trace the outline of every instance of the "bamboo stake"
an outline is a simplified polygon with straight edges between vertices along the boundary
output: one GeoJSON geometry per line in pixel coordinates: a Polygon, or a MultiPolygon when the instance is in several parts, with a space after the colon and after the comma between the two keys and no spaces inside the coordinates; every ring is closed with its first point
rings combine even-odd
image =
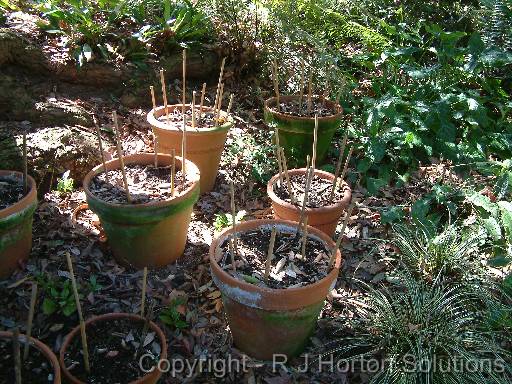
{"type": "Polygon", "coordinates": [[[183,49],[183,68],[182,72],[183,78],[182,99],[182,112],[183,116],[185,114],[186,94],[186,62],[187,60],[186,49],[183,49]]]}
{"type": "Polygon", "coordinates": [[[329,268],[331,268],[335,260],[337,251],[339,248],[343,239],[344,235],[348,222],[349,219],[355,206],[355,202],[352,202],[349,207],[347,211],[347,214],[343,222],[342,228],[337,240],[336,243],[335,247],[332,252],[329,263],[329,268]]]}
{"type": "Polygon", "coordinates": [[[312,163],[313,173],[316,168],[317,149],[318,133],[318,115],[315,115],[315,123],[314,132],[313,151],[312,163]]]}
{"type": "MultiPolygon", "coordinates": [[[[157,141],[157,137],[154,129],[152,129],[153,133],[154,145],[154,164],[155,168],[158,168],[158,152],[157,148],[158,144],[157,141]]],[[[156,100],[155,96],[154,87],[150,85],[150,90],[152,101],[153,107],[153,111],[156,111],[157,106],[156,105],[156,100]]]]}
{"type": "Polygon", "coordinates": [[[222,101],[224,89],[224,83],[222,83],[220,89],[218,104],[217,108],[216,109],[215,126],[218,126],[220,118],[221,107],[222,105],[222,101]]]}
{"type": "Polygon", "coordinates": [[[176,170],[175,165],[175,148],[171,149],[172,162],[171,165],[170,192],[172,198],[174,196],[175,184],[175,174],[176,170]]]}
{"type": "Polygon", "coordinates": [[[308,85],[308,90],[307,109],[307,115],[309,116],[310,112],[311,114],[312,104],[312,83],[313,71],[311,68],[310,71],[308,85]]]}
{"type": "Polygon", "coordinates": [[[192,102],[192,128],[195,129],[196,127],[195,107],[196,99],[196,91],[193,91],[192,102]]]}
{"type": "Polygon", "coordinates": [[[235,203],[234,184],[232,180],[230,183],[231,210],[232,218],[233,240],[233,245],[234,253],[233,257],[237,254],[238,254],[237,242],[236,229],[236,208],[235,203]]]}
{"type": "Polygon", "coordinates": [[[301,62],[301,76],[300,85],[299,104],[299,114],[302,114],[303,101],[304,89],[304,80],[305,82],[304,73],[304,61],[302,57],[301,62]]]}
{"type": "Polygon", "coordinates": [[[66,257],[69,271],[74,295],[78,314],[80,325],[81,337],[84,359],[84,366],[87,373],[90,373],[89,355],[86,332],[85,323],[82,313],[82,310],[79,297],[76,280],[75,278],[72,261],[69,252],[66,252],[66,257]]]}
{"type": "Polygon", "coordinates": [[[303,233],[302,241],[302,245],[301,256],[302,260],[304,260],[306,259],[305,255],[308,232],[307,225],[308,227],[308,217],[306,216],[304,220],[304,223],[302,231],[303,233]]]}
{"type": "Polygon", "coordinates": [[[299,222],[299,227],[297,228],[301,228],[303,224],[308,197],[312,176],[314,174],[314,170],[312,166],[310,166],[310,159],[308,154],[307,159],[307,163],[306,172],[305,176],[306,180],[304,195],[301,210],[299,222]]]}
{"type": "Polygon", "coordinates": [[[146,298],[147,278],[148,272],[148,268],[146,267],[144,267],[143,273],[142,288],[141,307],[141,316],[144,316],[145,304],[146,298]]]}
{"type": "Polygon", "coordinates": [[[204,103],[206,88],[206,83],[203,83],[201,95],[200,105],[199,116],[199,121],[202,117],[202,114],[204,103]]]}
{"type": "Polygon", "coordinates": [[[115,128],[117,145],[117,150],[120,163],[121,171],[122,171],[123,181],[126,192],[128,204],[132,202],[129,190],[128,185],[125,168],[122,148],[121,145],[117,115],[116,111],[113,111],[113,119],[115,128]]]}
{"type": "Polygon", "coordinates": [[[342,174],[341,173],[340,180],[343,181],[346,175],[348,168],[349,163],[352,156],[353,150],[353,145],[350,149],[346,160],[345,163],[342,174]]]}
{"type": "Polygon", "coordinates": [[[29,340],[31,336],[32,330],[33,321],[35,310],[35,306],[37,298],[37,294],[38,288],[37,283],[32,283],[31,297],[27,324],[26,341],[24,347],[23,360],[27,359],[29,351],[29,340]]]}
{"type": "Polygon", "coordinates": [[[279,89],[278,74],[277,63],[275,59],[274,60],[272,66],[272,78],[275,92],[276,98],[277,111],[280,111],[280,98],[279,89]]]}
{"type": "Polygon", "coordinates": [[[27,139],[25,131],[23,134],[23,177],[24,193],[27,194],[28,192],[28,166],[27,145],[27,139]]]}
{"type": "Polygon", "coordinates": [[[233,242],[234,244],[233,238],[230,238],[229,245],[228,243],[229,248],[229,252],[230,252],[232,257],[231,264],[233,271],[236,272],[236,267],[235,254],[234,247],[233,242]]]}
{"type": "Polygon", "coordinates": [[[93,120],[95,127],[98,139],[98,141],[99,149],[103,165],[103,169],[105,174],[105,180],[108,184],[109,183],[108,172],[106,165],[105,155],[103,149],[102,141],[101,136],[100,129],[95,116],[93,114],[93,120]]]}
{"type": "Polygon", "coordinates": [[[17,326],[13,331],[12,337],[13,353],[14,359],[15,381],[16,384],[21,384],[22,382],[21,371],[21,362],[20,347],[19,338],[20,334],[19,329],[17,326]]]}
{"type": "Polygon", "coordinates": [[[270,271],[271,263],[274,247],[276,235],[276,228],[275,225],[272,229],[269,245],[269,247],[267,253],[267,257],[265,267],[265,272],[264,277],[266,282],[267,281],[268,282],[270,271]]]}
{"type": "Polygon", "coordinates": [[[341,170],[341,166],[344,154],[344,150],[346,146],[348,136],[345,134],[343,141],[340,148],[340,153],[337,161],[336,166],[335,172],[329,199],[329,203],[332,203],[333,200],[338,178],[341,170]]]}
{"type": "Polygon", "coordinates": [[[167,96],[167,91],[165,81],[164,70],[162,69],[161,68],[160,73],[161,83],[163,98],[165,114],[166,114],[166,120],[168,124],[169,122],[169,114],[167,96]]]}
{"type": "Polygon", "coordinates": [[[228,118],[231,111],[233,105],[234,95],[233,93],[232,95],[231,93],[229,102],[228,107],[226,112],[227,116],[228,118]]]}
{"type": "Polygon", "coordinates": [[[224,69],[226,60],[225,56],[222,61],[220,73],[217,87],[216,92],[216,96],[214,106],[214,112],[215,114],[215,109],[217,105],[221,86],[224,73],[224,69]]]}
{"type": "Polygon", "coordinates": [[[275,152],[278,165],[279,175],[278,173],[279,183],[279,187],[282,188],[283,184],[283,172],[280,147],[279,135],[279,131],[277,127],[275,129],[275,134],[276,148],[275,152]]]}
{"type": "Polygon", "coordinates": [[[296,199],[294,194],[293,192],[293,188],[290,179],[287,166],[287,162],[283,148],[281,148],[281,159],[285,176],[289,194],[290,196],[291,203],[294,204],[296,203],[296,199]]]}
{"type": "Polygon", "coordinates": [[[183,115],[183,127],[182,144],[181,148],[182,152],[182,163],[181,172],[182,170],[183,183],[182,188],[186,187],[185,186],[186,180],[186,151],[187,147],[186,138],[186,134],[187,126],[186,128],[187,123],[186,119],[187,119],[186,115],[183,115]]]}

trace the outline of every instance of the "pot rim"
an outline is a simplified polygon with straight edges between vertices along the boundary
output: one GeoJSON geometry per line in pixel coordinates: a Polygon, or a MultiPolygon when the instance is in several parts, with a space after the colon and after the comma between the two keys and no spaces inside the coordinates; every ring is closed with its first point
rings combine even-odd
{"type": "MultiPolygon", "coordinates": [[[[194,135],[214,134],[223,131],[229,130],[233,125],[234,121],[231,115],[228,116],[225,111],[221,110],[221,116],[227,117],[227,121],[223,124],[217,127],[205,128],[197,128],[187,127],[187,135],[194,135]]],[[[164,111],[165,107],[163,106],[159,106],[150,110],[147,115],[147,120],[150,125],[155,128],[169,132],[183,132],[181,128],[176,125],[169,126],[155,118],[155,112],[160,112],[164,111]]],[[[172,110],[182,107],[182,104],[173,104],[168,106],[169,109],[172,110]]],[[[202,110],[212,111],[214,108],[204,106],[202,110]]],[[[190,109],[192,104],[185,104],[186,109],[190,109]]]]}
{"type": "MultiPolygon", "coordinates": [[[[80,325],[78,325],[67,334],[60,349],[59,357],[60,365],[65,377],[74,379],[76,383],[85,384],[70,373],[65,364],[65,353],[72,340],[80,334],[80,325]]],[[[145,321],[145,318],[137,314],[121,313],[109,313],[101,315],[94,316],[85,321],[85,329],[89,325],[93,323],[112,320],[125,318],[126,319],[141,321],[145,321]]],[[[154,331],[160,340],[161,352],[159,360],[166,360],[167,356],[167,342],[164,334],[160,327],[152,321],[149,321],[149,327],[154,331]]],[[[143,384],[148,376],[152,375],[156,375],[159,371],[156,369],[151,372],[149,372],[136,380],[127,384],[143,384]]]]}
{"type": "MultiPolygon", "coordinates": [[[[0,219],[5,218],[26,208],[30,205],[37,200],[37,196],[36,183],[34,179],[29,175],[27,175],[28,183],[30,187],[29,191],[22,199],[11,205],[1,210],[0,211],[0,219]]],[[[5,176],[12,175],[17,177],[22,180],[23,178],[23,173],[16,171],[4,170],[0,170],[0,175],[5,176]]]]}
{"type": "MultiPolygon", "coordinates": [[[[251,293],[259,294],[261,297],[261,302],[265,301],[265,306],[243,303],[247,305],[268,310],[291,310],[305,307],[318,302],[317,297],[322,288],[329,287],[337,278],[342,261],[340,249],[336,249],[336,260],[334,265],[327,275],[317,282],[300,287],[279,289],[266,287],[260,287],[235,278],[223,270],[218,263],[216,256],[218,247],[222,244],[227,237],[234,232],[232,228],[228,228],[223,231],[213,240],[209,251],[210,265],[212,269],[212,274],[216,276],[221,280],[228,285],[251,293]]],[[[298,227],[298,223],[292,221],[277,219],[256,219],[242,222],[236,225],[236,233],[244,232],[258,228],[262,226],[279,225],[288,227],[294,230],[298,227]]],[[[328,249],[331,250],[335,247],[334,241],[327,235],[321,231],[308,225],[308,234],[313,235],[325,243],[328,249]]]]}
{"type": "MultiPolygon", "coordinates": [[[[150,202],[141,204],[123,204],[106,202],[93,194],[89,188],[92,179],[97,175],[103,172],[103,164],[100,164],[93,168],[85,177],[83,183],[84,192],[86,193],[87,198],[110,207],[136,209],[154,208],[167,206],[171,203],[179,203],[188,199],[190,194],[197,188],[199,188],[200,178],[200,173],[196,165],[191,160],[186,160],[187,170],[187,177],[192,176],[192,184],[183,192],[171,198],[161,201],[150,202]]],[[[154,161],[154,153],[136,153],[131,155],[123,156],[124,164],[152,164],[154,161]]],[[[107,170],[119,169],[121,161],[117,158],[106,162],[107,170]]],[[[163,159],[169,159],[169,164],[172,156],[167,154],[157,153],[159,162],[163,159]]],[[[175,156],[176,161],[176,165],[181,167],[182,159],[180,156],[175,156]]]]}
{"type": "MultiPolygon", "coordinates": [[[[298,116],[286,113],[279,112],[271,108],[273,106],[277,103],[277,99],[275,96],[266,100],[264,104],[264,110],[281,119],[288,120],[292,120],[306,122],[310,122],[315,120],[315,117],[302,116],[298,116]]],[[[325,100],[327,104],[330,104],[338,112],[332,115],[328,116],[317,117],[319,122],[327,122],[334,121],[340,119],[343,114],[343,109],[340,104],[338,104],[333,101],[326,99],[322,96],[317,95],[313,95],[312,98],[315,99],[325,100]]],[[[284,96],[280,96],[280,100],[290,101],[291,100],[297,99],[301,96],[297,95],[288,95],[284,96]]]]}
{"type": "MultiPolygon", "coordinates": [[[[53,383],[57,384],[61,383],[61,371],[59,361],[56,356],[54,352],[45,344],[41,341],[33,337],[29,337],[29,342],[43,354],[51,364],[54,371],[54,378],[53,383]]],[[[12,338],[13,333],[9,331],[0,331],[0,339],[12,338]]],[[[20,334],[20,338],[27,338],[26,334],[20,334]]]]}
{"type": "MultiPolygon", "coordinates": [[[[317,208],[310,208],[306,207],[305,212],[313,214],[318,214],[330,212],[330,211],[343,209],[347,204],[346,200],[351,198],[351,189],[347,182],[343,181],[342,186],[345,192],[343,198],[335,203],[330,205],[317,208]]],[[[278,173],[271,178],[267,184],[267,194],[272,201],[282,206],[291,210],[301,210],[301,206],[298,207],[280,198],[275,194],[274,189],[280,174],[278,173]]],[[[315,169],[314,174],[324,179],[331,181],[334,179],[334,175],[323,170],[315,169]]],[[[292,169],[288,171],[288,175],[302,175],[306,173],[307,168],[299,168],[297,169],[292,169]]]]}

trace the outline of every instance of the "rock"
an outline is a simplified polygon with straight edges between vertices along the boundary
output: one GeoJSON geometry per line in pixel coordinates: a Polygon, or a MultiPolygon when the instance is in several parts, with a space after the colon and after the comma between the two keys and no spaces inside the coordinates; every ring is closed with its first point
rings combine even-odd
{"type": "Polygon", "coordinates": [[[52,98],[44,102],[39,102],[34,105],[37,112],[37,120],[39,125],[80,125],[89,126],[93,124],[92,118],[88,112],[83,108],[68,101],[59,100],[52,98]]]}

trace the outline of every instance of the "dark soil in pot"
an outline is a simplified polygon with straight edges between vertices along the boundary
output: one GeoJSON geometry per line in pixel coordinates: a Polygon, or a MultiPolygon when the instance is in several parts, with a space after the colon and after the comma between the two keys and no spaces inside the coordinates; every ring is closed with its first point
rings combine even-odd
{"type": "Polygon", "coordinates": [[[0,210],[4,209],[16,203],[22,199],[26,194],[24,190],[23,181],[19,178],[15,176],[0,176],[0,210]]]}
{"type": "MultiPolygon", "coordinates": [[[[332,187],[332,182],[324,178],[314,175],[310,187],[308,195],[308,201],[306,205],[307,208],[317,208],[329,206],[336,202],[340,201],[344,198],[345,192],[342,188],[336,188],[332,202],[329,204],[329,200],[332,187]]],[[[300,174],[298,175],[290,175],[290,181],[292,185],[292,190],[297,200],[296,206],[301,207],[303,202],[306,179],[305,174],[300,174]]],[[[281,199],[291,204],[290,196],[288,191],[286,179],[283,174],[283,182],[281,187],[279,182],[274,184],[274,193],[281,199]]]]}
{"type": "Polygon", "coordinates": [[[315,236],[308,235],[306,246],[305,260],[302,260],[302,234],[280,232],[278,226],[268,282],[264,280],[265,267],[271,234],[271,227],[260,229],[237,234],[237,241],[236,272],[232,267],[232,258],[229,249],[229,241],[225,241],[220,247],[222,258],[219,263],[220,267],[236,278],[263,287],[282,289],[307,285],[314,283],[324,278],[329,272],[328,268],[330,253],[323,242],[315,236]]]}
{"type": "MultiPolygon", "coordinates": [[[[31,347],[29,350],[28,358],[22,362],[21,368],[22,380],[23,383],[38,384],[46,384],[54,382],[54,369],[51,363],[37,348],[31,347]]],[[[0,384],[11,384],[15,383],[14,363],[13,349],[11,340],[0,339],[0,384]]],[[[20,342],[21,353],[23,357],[24,344],[20,342]]]]}
{"type": "MultiPolygon", "coordinates": [[[[200,108],[196,107],[195,112],[196,123],[195,128],[203,129],[206,128],[211,128],[215,127],[216,116],[210,109],[205,107],[202,112],[201,119],[199,119],[199,109],[200,108]]],[[[182,111],[180,107],[172,109],[174,110],[169,109],[169,124],[178,128],[182,130],[183,122],[183,116],[182,111]]],[[[190,107],[191,106],[187,106],[185,112],[187,119],[187,130],[192,129],[192,111],[190,107]]],[[[218,125],[217,126],[223,125],[226,121],[225,119],[225,115],[221,114],[218,125]]],[[[157,118],[157,120],[164,123],[167,122],[167,118],[165,114],[157,118]]]]}
{"type": "MultiPolygon", "coordinates": [[[[326,103],[321,99],[317,98],[312,99],[311,110],[309,114],[307,112],[308,105],[307,100],[307,96],[304,96],[301,110],[300,105],[298,98],[296,99],[288,100],[279,104],[280,109],[279,112],[290,115],[302,117],[307,117],[314,118],[316,114],[319,117],[326,117],[335,115],[339,112],[331,107],[333,106],[326,103]]],[[[276,108],[272,107],[272,112],[277,112],[276,108]]]]}
{"type": "MultiPolygon", "coordinates": [[[[144,321],[135,322],[130,319],[115,319],[90,324],[87,327],[87,336],[90,358],[91,374],[86,373],[83,363],[81,337],[74,337],[64,356],[66,366],[70,373],[81,381],[91,384],[120,383],[129,383],[142,377],[147,374],[139,368],[139,361],[142,355],[151,354],[154,358],[154,365],[144,367],[147,371],[158,362],[161,352],[158,336],[150,328],[142,344],[144,321]]],[[[142,359],[147,363],[152,359],[142,359]]]]}
{"type": "MultiPolygon", "coordinates": [[[[125,167],[132,204],[142,204],[151,202],[165,201],[171,199],[170,187],[171,175],[171,167],[157,167],[151,166],[132,164],[127,164],[125,167]]],[[[106,181],[104,172],[93,178],[89,187],[90,191],[96,196],[103,201],[115,204],[128,204],[127,198],[124,186],[122,172],[120,169],[108,170],[108,182],[106,181]]],[[[183,183],[183,175],[180,170],[175,173],[174,182],[175,187],[174,196],[187,189],[193,182],[187,178],[183,183]]]]}

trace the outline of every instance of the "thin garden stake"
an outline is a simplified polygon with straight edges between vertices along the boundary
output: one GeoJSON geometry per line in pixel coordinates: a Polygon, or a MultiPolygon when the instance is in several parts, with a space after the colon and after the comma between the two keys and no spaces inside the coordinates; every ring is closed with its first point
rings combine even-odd
{"type": "Polygon", "coordinates": [[[234,240],[231,236],[228,246],[229,246],[229,251],[231,254],[232,258],[231,265],[234,272],[236,272],[236,268],[235,255],[234,247],[233,242],[234,244],[234,240]]]}
{"type": "Polygon", "coordinates": [[[214,104],[214,115],[215,113],[215,109],[217,105],[221,86],[224,73],[224,69],[226,60],[225,56],[222,61],[219,78],[217,87],[216,92],[216,96],[214,104]]]}
{"type": "Polygon", "coordinates": [[[72,285],[73,292],[75,299],[80,325],[81,337],[83,351],[84,361],[84,366],[87,373],[90,373],[89,355],[88,348],[85,323],[82,313],[82,310],[79,297],[76,280],[75,278],[72,261],[69,252],[66,252],[66,257],[69,271],[72,285]]]}
{"type": "Polygon", "coordinates": [[[344,135],[343,141],[340,148],[340,152],[336,166],[335,172],[329,199],[329,203],[332,203],[333,200],[338,178],[341,170],[341,166],[347,141],[347,134],[344,135]]]}
{"type": "Polygon", "coordinates": [[[331,268],[335,260],[337,251],[339,248],[343,239],[348,222],[349,219],[355,206],[355,202],[352,202],[349,207],[345,218],[343,222],[342,228],[337,240],[336,243],[335,247],[332,252],[329,263],[329,268],[331,268]]]}
{"type": "Polygon", "coordinates": [[[28,193],[28,167],[27,146],[27,139],[25,131],[23,134],[23,176],[24,194],[28,193]]]}
{"type": "Polygon", "coordinates": [[[182,189],[186,188],[185,187],[186,181],[186,151],[187,147],[186,140],[186,131],[187,123],[186,119],[187,119],[186,115],[183,115],[183,125],[182,146],[182,164],[181,168],[183,179],[183,184],[182,189]]]}
{"type": "Polygon", "coordinates": [[[193,91],[192,102],[192,122],[192,128],[195,129],[196,127],[195,107],[196,103],[196,91],[193,91]]]}
{"type": "Polygon", "coordinates": [[[146,293],[147,283],[148,268],[146,267],[144,267],[143,273],[142,288],[141,307],[141,316],[144,316],[145,310],[146,293]]]}
{"type": "Polygon", "coordinates": [[[129,190],[128,185],[125,168],[123,155],[123,151],[121,145],[121,141],[119,132],[119,128],[118,124],[117,115],[116,111],[113,111],[113,119],[115,128],[117,145],[118,159],[119,157],[120,166],[122,173],[124,186],[126,191],[127,199],[128,203],[131,203],[131,198],[129,190]]]}
{"type": "Polygon", "coordinates": [[[95,127],[98,139],[99,152],[100,152],[101,157],[103,165],[103,169],[105,174],[105,180],[108,184],[109,183],[108,172],[106,165],[105,155],[103,149],[102,141],[101,136],[100,129],[97,123],[96,117],[93,114],[93,120],[95,127]]]}
{"type": "Polygon", "coordinates": [[[313,71],[311,67],[310,71],[308,85],[308,90],[307,109],[307,115],[309,116],[310,112],[311,114],[312,104],[312,83],[313,71]]]}
{"type": "Polygon", "coordinates": [[[314,137],[312,153],[313,153],[312,159],[312,163],[313,173],[316,168],[317,149],[318,135],[318,115],[315,115],[314,137]]]}
{"type": "Polygon", "coordinates": [[[182,92],[182,114],[185,114],[186,94],[186,62],[187,60],[186,49],[183,49],[183,66],[182,73],[183,77],[182,81],[183,83],[182,92]]]}
{"type": "Polygon", "coordinates": [[[268,281],[270,272],[271,262],[274,249],[275,240],[276,236],[276,228],[275,225],[272,229],[269,245],[269,247],[267,253],[267,257],[265,267],[265,273],[264,275],[265,281],[268,281]]]}
{"type": "Polygon", "coordinates": [[[163,96],[164,108],[165,113],[166,117],[167,123],[169,123],[169,113],[167,97],[167,90],[165,82],[164,70],[162,68],[160,71],[160,75],[162,91],[163,96]]]}
{"type": "Polygon", "coordinates": [[[171,149],[171,155],[172,157],[171,162],[171,166],[170,185],[170,193],[172,198],[174,196],[175,184],[175,159],[175,148],[171,149]]]}
{"type": "MultiPolygon", "coordinates": [[[[17,326],[13,331],[12,337],[13,355],[14,359],[15,381],[16,384],[21,384],[22,382],[21,371],[21,362],[20,345],[19,338],[20,334],[19,329],[17,326]]],[[[27,341],[28,343],[28,338],[27,341]]]]}
{"type": "Polygon", "coordinates": [[[199,114],[199,121],[202,117],[202,115],[204,103],[206,88],[206,83],[203,83],[201,95],[200,105],[199,114]]]}
{"type": "Polygon", "coordinates": [[[222,105],[222,101],[224,89],[224,83],[222,83],[220,89],[218,104],[216,111],[215,124],[215,126],[218,126],[220,118],[220,114],[222,105]]]}
{"type": "Polygon", "coordinates": [[[311,174],[315,172],[312,166],[310,166],[310,159],[308,154],[307,159],[307,164],[305,177],[306,181],[304,195],[301,210],[299,222],[298,230],[302,227],[304,220],[306,207],[308,200],[308,196],[311,182],[312,178],[311,174]]]}
{"type": "Polygon", "coordinates": [[[287,166],[287,161],[285,155],[284,150],[281,146],[281,159],[286,180],[288,190],[290,197],[291,203],[294,204],[296,203],[296,199],[294,194],[292,185],[290,179],[287,166]]]}
{"type": "Polygon", "coordinates": [[[27,324],[26,341],[24,347],[23,360],[27,359],[29,351],[29,340],[31,336],[32,330],[33,321],[35,310],[35,305],[37,300],[37,296],[38,288],[37,283],[32,283],[31,297],[29,311],[27,324]]]}
{"type": "Polygon", "coordinates": [[[232,218],[233,242],[234,256],[239,253],[238,252],[237,244],[236,227],[236,208],[235,203],[234,184],[232,180],[230,183],[231,210],[232,218]]]}
{"type": "Polygon", "coordinates": [[[349,151],[343,170],[343,171],[340,177],[341,181],[343,181],[346,175],[348,168],[349,163],[352,156],[353,150],[353,146],[352,146],[349,151]]]}
{"type": "Polygon", "coordinates": [[[272,77],[276,98],[276,107],[277,111],[280,111],[280,99],[279,88],[278,73],[278,69],[276,60],[274,58],[272,65],[272,77]]]}
{"type": "MultiPolygon", "coordinates": [[[[158,148],[157,137],[154,129],[152,129],[153,133],[154,145],[154,164],[155,168],[158,168],[158,153],[157,146],[158,148]]],[[[156,105],[156,100],[153,86],[150,86],[150,91],[152,100],[153,110],[154,111],[156,111],[157,106],[156,105]]]]}
{"type": "Polygon", "coordinates": [[[301,67],[300,72],[301,77],[300,84],[299,105],[299,115],[302,114],[303,101],[304,89],[304,80],[305,82],[304,73],[304,60],[302,57],[301,62],[301,67]]]}
{"type": "Polygon", "coordinates": [[[276,148],[275,153],[276,151],[276,157],[278,165],[279,174],[279,187],[282,188],[283,184],[283,172],[281,154],[280,148],[279,133],[277,126],[275,129],[275,134],[276,148]]]}
{"type": "Polygon", "coordinates": [[[232,94],[231,93],[229,102],[228,107],[226,113],[226,118],[229,117],[229,116],[231,112],[232,106],[233,106],[234,94],[232,94]]]}
{"type": "Polygon", "coordinates": [[[301,256],[302,260],[305,260],[306,258],[305,253],[306,255],[306,246],[308,234],[308,217],[306,216],[304,220],[304,223],[302,231],[303,236],[302,239],[302,243],[301,256]]]}

